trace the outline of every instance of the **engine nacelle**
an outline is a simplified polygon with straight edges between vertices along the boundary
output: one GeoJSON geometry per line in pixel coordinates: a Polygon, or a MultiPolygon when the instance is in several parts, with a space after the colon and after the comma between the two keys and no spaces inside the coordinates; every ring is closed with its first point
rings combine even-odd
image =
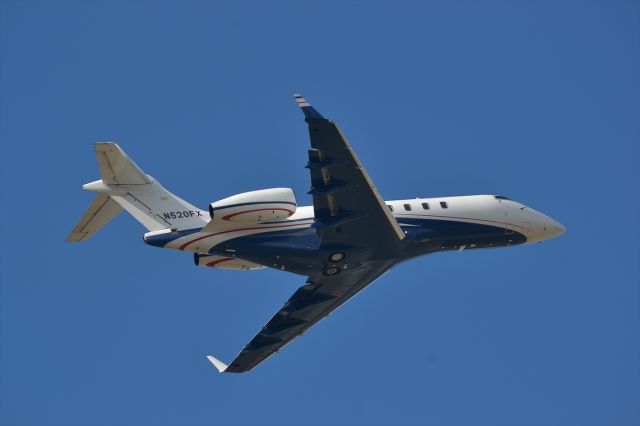
{"type": "Polygon", "coordinates": [[[210,204],[209,211],[212,220],[216,220],[238,222],[252,222],[275,221],[285,219],[295,213],[297,205],[295,195],[292,189],[288,188],[274,188],[262,190],[254,191],[238,194],[210,204]]]}
{"type": "Polygon", "coordinates": [[[262,269],[264,266],[240,259],[236,258],[211,255],[206,255],[195,253],[194,256],[194,261],[196,266],[205,267],[211,267],[224,269],[243,270],[262,269]]]}

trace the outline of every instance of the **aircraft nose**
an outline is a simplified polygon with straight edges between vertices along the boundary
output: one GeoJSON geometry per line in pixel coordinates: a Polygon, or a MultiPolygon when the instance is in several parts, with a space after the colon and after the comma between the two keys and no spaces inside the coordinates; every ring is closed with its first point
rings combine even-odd
{"type": "Polygon", "coordinates": [[[525,221],[523,225],[527,230],[525,233],[528,243],[539,242],[557,237],[563,234],[566,230],[562,224],[548,216],[533,209],[527,208],[523,210],[524,214],[523,218],[525,221]]]}
{"type": "Polygon", "coordinates": [[[539,241],[549,240],[563,234],[565,230],[565,228],[561,223],[554,220],[547,216],[542,215],[542,219],[539,223],[538,234],[535,239],[539,241]]]}
{"type": "Polygon", "coordinates": [[[563,234],[565,232],[565,228],[563,225],[556,221],[552,219],[550,219],[546,225],[546,227],[548,230],[550,234],[549,238],[553,238],[563,234]]]}

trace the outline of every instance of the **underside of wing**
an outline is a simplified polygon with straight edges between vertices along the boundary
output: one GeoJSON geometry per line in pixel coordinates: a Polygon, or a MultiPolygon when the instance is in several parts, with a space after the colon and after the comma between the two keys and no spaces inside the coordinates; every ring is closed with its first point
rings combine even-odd
{"type": "Polygon", "coordinates": [[[308,193],[313,196],[314,213],[316,221],[314,225],[322,239],[322,245],[350,245],[369,248],[377,258],[396,250],[398,241],[404,238],[404,234],[397,222],[385,204],[383,199],[360,161],[335,122],[324,118],[301,95],[295,95],[296,100],[303,112],[309,128],[311,146],[307,167],[310,171],[311,179],[311,188],[308,193]]]}
{"type": "Polygon", "coordinates": [[[232,372],[239,373],[248,371],[281,349],[287,344],[313,326],[343,304],[361,290],[390,268],[391,264],[387,262],[378,262],[365,267],[330,277],[321,275],[309,277],[307,283],[298,289],[284,305],[261,330],[242,350],[228,366],[212,356],[207,357],[221,372],[232,372]]]}
{"type": "Polygon", "coordinates": [[[360,291],[392,266],[398,257],[404,233],[393,216],[356,155],[335,122],[325,119],[301,95],[295,95],[296,101],[303,112],[309,127],[311,145],[307,167],[311,176],[311,188],[308,193],[313,196],[314,216],[314,227],[320,240],[318,255],[329,262],[323,270],[310,274],[307,283],[298,289],[284,305],[246,346],[228,366],[212,356],[207,357],[220,372],[244,372],[250,370],[309,329],[360,291]],[[327,252],[332,253],[329,257],[325,258],[327,252]]]}

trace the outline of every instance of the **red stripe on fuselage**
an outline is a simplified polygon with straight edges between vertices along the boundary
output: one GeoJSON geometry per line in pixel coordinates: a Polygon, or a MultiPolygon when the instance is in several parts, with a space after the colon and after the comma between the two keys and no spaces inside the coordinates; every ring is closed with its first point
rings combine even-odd
{"type": "Polygon", "coordinates": [[[180,250],[184,251],[185,248],[193,243],[198,241],[204,239],[223,234],[242,231],[253,230],[265,229],[282,228],[305,225],[311,224],[312,222],[307,223],[298,223],[285,225],[271,226],[263,226],[243,228],[233,229],[210,234],[197,238],[186,243],[179,247],[179,251],[180,250]]]}

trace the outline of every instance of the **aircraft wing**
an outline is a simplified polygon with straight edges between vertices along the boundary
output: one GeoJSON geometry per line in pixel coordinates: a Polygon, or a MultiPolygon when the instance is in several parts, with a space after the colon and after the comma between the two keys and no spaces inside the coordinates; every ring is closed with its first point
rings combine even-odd
{"type": "Polygon", "coordinates": [[[239,373],[248,371],[262,362],[309,329],[332,312],[381,275],[393,265],[389,262],[377,262],[364,267],[332,276],[317,275],[308,277],[306,284],[299,288],[253,339],[249,342],[228,366],[212,356],[206,356],[220,372],[230,372],[239,373]]]}
{"type": "Polygon", "coordinates": [[[303,112],[309,129],[311,148],[308,152],[309,161],[306,167],[310,170],[311,180],[311,188],[308,193],[313,196],[315,225],[324,247],[343,245],[365,247],[371,250],[374,254],[396,250],[398,241],[404,238],[404,233],[392,215],[362,164],[335,122],[324,118],[301,95],[293,95],[303,112]]]}
{"type": "Polygon", "coordinates": [[[393,259],[398,251],[399,242],[405,235],[391,214],[363,166],[335,122],[325,119],[301,95],[295,95],[296,101],[303,112],[309,127],[311,146],[308,165],[311,176],[311,189],[309,193],[313,198],[315,220],[313,224],[320,238],[320,248],[329,253],[333,250],[349,249],[345,266],[341,273],[328,276],[321,273],[309,276],[306,284],[298,289],[285,304],[228,366],[212,356],[207,357],[220,372],[244,372],[250,370],[310,328],[348,300],[391,267],[394,262],[380,259],[393,259]]]}

